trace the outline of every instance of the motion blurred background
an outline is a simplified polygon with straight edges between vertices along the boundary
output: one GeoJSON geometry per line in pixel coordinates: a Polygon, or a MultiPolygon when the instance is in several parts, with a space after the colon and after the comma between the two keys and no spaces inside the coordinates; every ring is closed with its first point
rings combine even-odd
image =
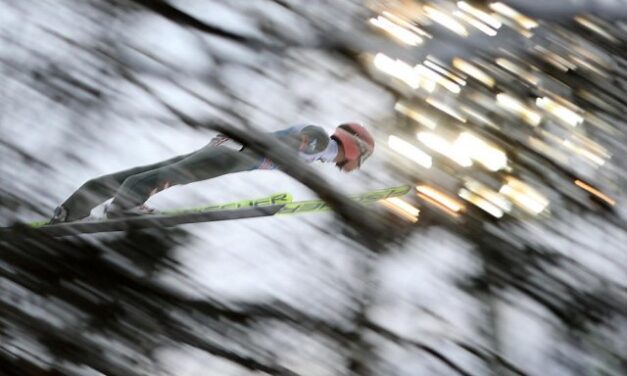
{"type": "Polygon", "coordinates": [[[218,125],[246,132],[241,142],[248,143],[259,134],[304,122],[332,128],[345,121],[363,121],[375,134],[378,149],[361,171],[348,176],[325,164],[310,169],[296,161],[285,161],[303,172],[255,171],[169,189],[150,199],[149,205],[164,210],[259,197],[289,191],[297,200],[323,197],[335,203],[355,193],[405,184],[413,186],[412,194],[369,207],[300,216],[251,219],[121,233],[52,238],[25,229],[18,239],[0,241],[0,375],[627,375],[627,245],[625,194],[626,176],[627,4],[624,0],[472,1],[139,0],[0,0],[0,226],[44,218],[88,178],[186,153],[208,144],[218,125]]]}

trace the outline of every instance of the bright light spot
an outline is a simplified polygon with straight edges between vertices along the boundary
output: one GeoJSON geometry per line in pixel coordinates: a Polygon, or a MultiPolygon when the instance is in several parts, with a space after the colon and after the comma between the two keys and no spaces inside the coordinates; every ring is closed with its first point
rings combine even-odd
{"type": "Polygon", "coordinates": [[[530,30],[538,26],[538,23],[534,20],[527,17],[510,7],[500,2],[496,2],[489,5],[490,8],[496,12],[502,15],[512,19],[525,29],[530,30]]]}
{"type": "Polygon", "coordinates": [[[503,216],[504,212],[499,208],[495,205],[482,197],[467,190],[463,188],[461,188],[458,194],[460,197],[473,204],[491,215],[496,218],[500,218],[503,216]]]}
{"type": "Polygon", "coordinates": [[[404,218],[414,223],[418,221],[419,211],[416,207],[399,198],[390,198],[379,201],[382,204],[404,218]]]}
{"type": "Polygon", "coordinates": [[[418,64],[415,68],[417,73],[422,77],[428,81],[432,82],[437,83],[444,87],[448,90],[456,94],[457,94],[461,91],[460,86],[442,76],[435,71],[422,64],[418,64]]]}
{"type": "Polygon", "coordinates": [[[417,139],[419,140],[432,150],[434,150],[452,160],[463,167],[470,167],[472,164],[472,160],[462,152],[461,152],[445,139],[432,132],[419,132],[417,135],[417,139]]]}
{"type": "Polygon", "coordinates": [[[504,212],[508,212],[511,211],[512,205],[510,201],[504,196],[483,184],[473,179],[467,178],[465,182],[465,187],[470,191],[494,205],[504,212]]]}
{"type": "Polygon", "coordinates": [[[401,102],[396,102],[394,109],[402,113],[421,124],[431,129],[435,129],[437,127],[437,123],[433,120],[417,111],[410,108],[401,102]]]}
{"type": "Polygon", "coordinates": [[[516,114],[521,117],[529,124],[533,126],[538,126],[542,119],[541,115],[534,111],[529,108],[520,101],[512,96],[504,93],[499,93],[496,97],[498,104],[505,109],[516,114]]]}
{"type": "Polygon", "coordinates": [[[522,71],[517,65],[510,61],[504,58],[498,58],[494,60],[498,65],[513,73],[520,75],[521,75],[522,71]]]}
{"type": "Polygon", "coordinates": [[[482,21],[487,24],[494,29],[498,29],[503,25],[497,18],[492,15],[473,7],[467,3],[463,1],[458,1],[457,5],[460,9],[474,16],[482,21]]]}
{"type": "Polygon", "coordinates": [[[537,215],[546,209],[549,203],[548,199],[547,199],[530,186],[515,178],[511,177],[506,177],[506,183],[500,188],[499,192],[509,198],[520,208],[533,215],[537,215]]]}
{"type": "Polygon", "coordinates": [[[439,191],[429,186],[425,185],[415,187],[420,197],[432,203],[437,204],[438,207],[443,207],[448,211],[453,212],[450,214],[458,214],[465,209],[464,205],[458,201],[439,191]]]}
{"type": "Polygon", "coordinates": [[[456,110],[444,103],[430,97],[426,99],[427,103],[441,111],[458,120],[465,123],[467,120],[465,117],[456,110]]]}
{"type": "Polygon", "coordinates": [[[445,13],[437,9],[425,4],[424,9],[426,13],[429,18],[445,27],[459,35],[464,37],[468,36],[468,33],[464,26],[452,17],[445,13]]]}
{"type": "Polygon", "coordinates": [[[520,112],[524,107],[524,105],[519,101],[513,97],[509,95],[502,93],[500,93],[496,95],[497,103],[501,105],[503,108],[516,112],[520,112]]]}
{"type": "Polygon", "coordinates": [[[524,68],[518,65],[511,61],[504,58],[497,58],[495,61],[499,66],[516,75],[533,85],[538,86],[540,83],[540,79],[535,75],[529,72],[524,68]]]}
{"type": "Polygon", "coordinates": [[[424,60],[424,65],[432,69],[445,76],[459,85],[464,86],[466,85],[466,82],[461,78],[444,68],[437,64],[433,60],[437,61],[436,59],[429,55],[425,61],[424,60]]]}
{"type": "Polygon", "coordinates": [[[412,88],[416,89],[421,87],[429,92],[435,90],[436,84],[439,84],[455,94],[459,93],[461,89],[457,84],[441,76],[441,75],[421,64],[418,64],[414,67],[398,59],[393,59],[382,53],[379,53],[374,56],[373,62],[374,66],[379,70],[402,81],[412,88]]]}
{"type": "Polygon", "coordinates": [[[618,40],[612,35],[607,32],[602,28],[601,27],[590,20],[584,17],[580,16],[577,16],[574,18],[576,22],[607,39],[613,42],[618,42],[618,40]]]}
{"type": "Polygon", "coordinates": [[[561,56],[537,44],[534,48],[539,52],[540,52],[543,59],[550,63],[564,72],[577,69],[577,66],[568,60],[561,56]]]}
{"type": "Polygon", "coordinates": [[[406,20],[387,11],[383,11],[382,13],[385,17],[398,24],[403,26],[417,34],[419,34],[427,39],[431,39],[433,35],[431,35],[420,28],[416,26],[411,22],[406,20]]]}
{"type": "Polygon", "coordinates": [[[541,108],[551,113],[571,126],[575,127],[583,122],[583,117],[579,115],[574,111],[559,103],[547,97],[541,98],[536,98],[536,105],[541,108]]]}
{"type": "Polygon", "coordinates": [[[469,63],[462,59],[458,58],[454,58],[452,63],[454,67],[483,83],[489,87],[493,87],[495,83],[494,79],[475,66],[469,63]]]}
{"type": "Polygon", "coordinates": [[[385,73],[402,81],[412,88],[415,89],[420,86],[418,75],[412,66],[398,59],[393,59],[382,53],[375,54],[375,57],[373,63],[377,69],[385,73]]]}
{"type": "Polygon", "coordinates": [[[432,160],[431,156],[423,151],[417,147],[393,135],[389,135],[388,144],[390,148],[426,168],[430,168],[432,164],[432,160]]]}
{"type": "Polygon", "coordinates": [[[423,39],[418,36],[415,32],[411,30],[412,25],[404,21],[397,17],[392,17],[392,15],[385,13],[386,17],[382,16],[378,16],[377,18],[372,18],[368,21],[373,25],[385,31],[403,43],[413,46],[416,46],[423,43],[423,39]]]}
{"type": "Polygon", "coordinates": [[[490,145],[486,142],[472,134],[468,132],[462,132],[453,145],[458,149],[461,150],[472,159],[477,161],[491,171],[497,171],[507,167],[507,157],[504,152],[490,145]]]}
{"type": "Polygon", "coordinates": [[[603,193],[597,189],[584,182],[580,180],[575,180],[575,185],[576,185],[581,188],[594,195],[607,203],[613,206],[615,205],[616,201],[603,193]]]}
{"type": "Polygon", "coordinates": [[[512,73],[515,74],[530,83],[537,86],[540,82],[538,78],[534,75],[529,73],[523,68],[511,61],[504,58],[497,58],[495,61],[498,65],[512,73]]]}
{"type": "Polygon", "coordinates": [[[495,36],[498,32],[480,21],[473,17],[466,14],[466,13],[458,11],[454,11],[453,14],[457,17],[463,20],[469,24],[473,26],[489,36],[495,36]]]}
{"type": "Polygon", "coordinates": [[[492,121],[485,116],[483,115],[471,108],[466,106],[461,106],[461,110],[475,119],[479,122],[488,125],[493,128],[498,129],[502,129],[499,127],[492,121]]]}
{"type": "Polygon", "coordinates": [[[571,59],[572,59],[574,64],[576,65],[592,71],[597,74],[607,78],[609,77],[607,73],[602,70],[591,64],[585,60],[577,56],[571,55],[571,59]]]}

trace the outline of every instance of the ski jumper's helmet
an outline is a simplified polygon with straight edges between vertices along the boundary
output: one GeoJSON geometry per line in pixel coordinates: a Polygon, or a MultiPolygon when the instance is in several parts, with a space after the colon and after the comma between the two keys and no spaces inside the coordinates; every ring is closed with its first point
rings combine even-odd
{"type": "Polygon", "coordinates": [[[369,157],[372,155],[375,144],[372,135],[361,125],[357,123],[346,123],[338,126],[332,136],[343,148],[345,157],[347,161],[357,161],[359,166],[369,157]]]}

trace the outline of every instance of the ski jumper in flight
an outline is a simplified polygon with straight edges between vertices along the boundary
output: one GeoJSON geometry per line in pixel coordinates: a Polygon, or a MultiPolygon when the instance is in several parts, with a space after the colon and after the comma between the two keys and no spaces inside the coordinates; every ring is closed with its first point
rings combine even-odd
{"type": "MultiPolygon", "coordinates": [[[[277,169],[276,164],[232,139],[223,135],[217,135],[207,145],[196,151],[153,164],[133,168],[98,177],[87,181],[55,210],[50,223],[56,223],[76,221],[89,216],[92,209],[113,197],[105,212],[109,218],[146,214],[152,212],[144,204],[151,196],[169,187],[197,182],[232,173],[261,169],[277,169]]],[[[330,137],[322,127],[311,125],[299,125],[271,133],[276,138],[295,151],[304,162],[310,163],[316,161],[327,163],[335,163],[340,170],[348,172],[359,169],[364,161],[374,152],[374,138],[362,125],[355,123],[346,123],[338,126],[330,137]]]]}

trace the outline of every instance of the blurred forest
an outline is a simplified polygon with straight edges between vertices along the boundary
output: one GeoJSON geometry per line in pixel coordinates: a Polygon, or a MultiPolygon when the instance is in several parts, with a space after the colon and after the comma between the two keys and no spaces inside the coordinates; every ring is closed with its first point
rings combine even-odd
{"type": "MultiPolygon", "coordinates": [[[[534,6],[520,11],[537,20],[533,36],[520,35],[515,26],[505,24],[493,38],[456,35],[434,22],[423,28],[430,39],[419,48],[409,49],[368,26],[368,20],[384,12],[439,9],[465,6],[449,1],[161,0],[0,0],[0,221],[2,226],[49,217],[54,207],[90,177],[192,151],[206,144],[216,132],[226,133],[277,162],[283,171],[230,176],[156,196],[156,206],[175,208],[268,195],[280,190],[323,198],[334,208],[333,214],[243,220],[108,234],[53,238],[21,225],[18,238],[0,240],[0,375],[627,375],[627,212],[624,207],[627,88],[627,23],[608,8],[546,10],[534,6]],[[507,171],[461,170],[434,156],[430,170],[401,160],[386,137],[414,132],[416,120],[401,110],[410,104],[435,113],[433,102],[469,109],[462,121],[435,115],[438,123],[457,122],[462,130],[476,123],[476,131],[502,147],[509,159],[507,171]],[[377,136],[377,151],[361,172],[349,175],[292,160],[286,149],[264,133],[304,121],[332,127],[348,119],[366,122],[377,136]],[[587,131],[576,135],[603,145],[603,161],[552,145],[550,133],[570,137],[558,120],[528,127],[523,116],[509,116],[495,104],[502,92],[529,99],[556,93],[574,103],[587,131]],[[461,93],[452,94],[440,86],[428,95],[375,71],[380,54],[413,62],[471,60],[494,77],[496,89],[487,89],[467,73],[461,93]],[[551,204],[533,215],[518,208],[494,218],[460,193],[472,191],[470,182],[499,179],[506,173],[533,187],[551,204]],[[456,214],[419,194],[408,201],[421,210],[415,224],[380,206],[363,207],[348,199],[348,194],[402,184],[438,186],[464,203],[465,211],[456,214]],[[499,58],[532,64],[527,76],[498,66],[499,58]],[[595,11],[596,34],[575,16],[595,11]]],[[[479,0],[473,6],[501,11],[479,0]]]]}

